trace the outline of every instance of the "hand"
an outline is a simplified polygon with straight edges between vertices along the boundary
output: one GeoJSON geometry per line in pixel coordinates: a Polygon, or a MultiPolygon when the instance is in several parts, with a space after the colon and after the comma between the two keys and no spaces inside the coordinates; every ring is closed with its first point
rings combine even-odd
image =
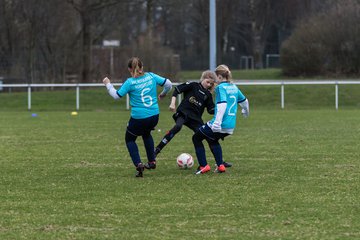
{"type": "Polygon", "coordinates": [[[215,121],[215,123],[214,121],[211,127],[212,131],[215,132],[220,132],[221,130],[221,123],[215,121]]]}
{"type": "Polygon", "coordinates": [[[247,118],[249,116],[249,112],[245,109],[242,109],[241,112],[244,118],[247,118]]]}
{"type": "Polygon", "coordinates": [[[105,85],[109,83],[110,83],[110,79],[106,77],[103,79],[103,82],[105,85]]]}
{"type": "Polygon", "coordinates": [[[166,96],[166,94],[159,94],[158,98],[160,99],[158,100],[161,100],[165,98],[166,96]]]}
{"type": "Polygon", "coordinates": [[[170,111],[175,112],[176,111],[176,107],[175,104],[170,104],[169,107],[170,111]]]}

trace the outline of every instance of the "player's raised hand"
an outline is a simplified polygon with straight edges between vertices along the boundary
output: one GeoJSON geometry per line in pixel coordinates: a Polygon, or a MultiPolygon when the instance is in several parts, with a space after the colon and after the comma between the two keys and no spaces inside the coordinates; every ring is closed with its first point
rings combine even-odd
{"type": "Polygon", "coordinates": [[[169,110],[173,112],[177,111],[176,110],[176,108],[175,103],[171,103],[169,106],[169,110]]]}
{"type": "Polygon", "coordinates": [[[242,109],[241,112],[244,118],[247,118],[249,115],[249,111],[246,109],[242,109]]]}
{"type": "Polygon", "coordinates": [[[106,77],[103,79],[103,82],[105,85],[109,83],[110,83],[110,79],[106,77]]]}
{"type": "Polygon", "coordinates": [[[166,94],[160,93],[158,97],[160,101],[161,100],[164,99],[166,96],[166,94]]]}
{"type": "Polygon", "coordinates": [[[173,112],[177,111],[176,110],[176,97],[174,96],[172,96],[171,101],[169,106],[169,110],[171,110],[173,112]]]}

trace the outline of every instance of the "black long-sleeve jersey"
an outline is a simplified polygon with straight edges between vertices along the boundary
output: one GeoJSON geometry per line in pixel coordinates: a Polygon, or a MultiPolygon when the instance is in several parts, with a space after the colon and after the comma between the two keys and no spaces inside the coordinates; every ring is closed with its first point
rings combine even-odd
{"type": "Polygon", "coordinates": [[[201,117],[206,107],[208,114],[214,114],[214,109],[215,107],[211,93],[206,89],[198,82],[187,82],[180,85],[176,86],[172,96],[176,97],[179,94],[183,93],[183,99],[177,109],[177,112],[181,113],[187,119],[189,118],[199,122],[203,122],[201,117]]]}

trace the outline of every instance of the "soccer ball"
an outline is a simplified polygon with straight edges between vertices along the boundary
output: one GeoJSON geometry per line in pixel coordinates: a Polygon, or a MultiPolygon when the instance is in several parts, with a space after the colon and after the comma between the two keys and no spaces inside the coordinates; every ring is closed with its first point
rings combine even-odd
{"type": "Polygon", "coordinates": [[[188,169],[193,167],[194,163],[193,157],[189,154],[187,153],[183,153],[179,155],[176,160],[177,162],[178,167],[182,169],[188,169]]]}

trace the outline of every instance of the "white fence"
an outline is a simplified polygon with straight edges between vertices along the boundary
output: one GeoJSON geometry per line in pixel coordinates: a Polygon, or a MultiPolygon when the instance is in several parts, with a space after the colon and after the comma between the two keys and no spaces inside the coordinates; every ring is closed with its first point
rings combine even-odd
{"type": "MultiPolygon", "coordinates": [[[[276,80],[250,80],[246,81],[240,80],[234,80],[235,84],[240,86],[251,85],[256,86],[260,85],[267,86],[276,85],[281,87],[281,108],[284,109],[285,105],[285,86],[288,85],[335,85],[335,109],[338,110],[339,100],[339,93],[338,85],[353,85],[360,84],[360,80],[310,80],[298,81],[286,80],[282,81],[276,80]]],[[[78,84],[4,84],[0,85],[0,88],[17,88],[19,87],[28,89],[28,110],[31,110],[31,89],[37,87],[74,87],[76,90],[76,110],[80,110],[80,87],[103,87],[104,85],[100,83],[80,83],[78,84]]],[[[127,94],[126,105],[127,109],[130,109],[129,102],[129,98],[127,94]]],[[[121,83],[114,83],[113,86],[121,86],[121,83]]],[[[182,97],[179,94],[179,103],[182,97]]],[[[180,83],[175,83],[172,85],[177,85],[180,83]]],[[[199,81],[197,80],[188,80],[191,81],[199,81]]]]}

